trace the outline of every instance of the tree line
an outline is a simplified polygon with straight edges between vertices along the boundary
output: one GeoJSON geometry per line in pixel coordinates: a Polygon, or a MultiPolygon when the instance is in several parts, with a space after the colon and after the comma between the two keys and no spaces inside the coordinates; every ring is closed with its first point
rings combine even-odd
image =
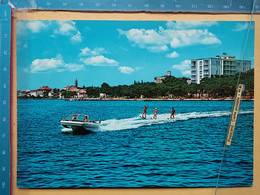
{"type": "MultiPolygon", "coordinates": [[[[196,97],[206,94],[210,97],[217,98],[225,97],[234,96],[237,84],[239,74],[230,76],[228,75],[214,76],[216,77],[206,78],[202,79],[200,84],[188,84],[187,82],[188,78],[178,78],[171,76],[165,78],[162,83],[158,84],[153,82],[149,82],[135,83],[131,85],[125,85],[111,86],[107,83],[103,83],[100,87],[83,87],[87,92],[88,97],[91,98],[99,97],[100,93],[104,93],[108,97],[117,97],[138,98],[143,95],[146,98],[152,98],[165,97],[167,96],[191,98],[196,94],[196,97]]],[[[250,95],[251,99],[254,94],[254,68],[244,73],[241,73],[240,79],[240,83],[245,84],[245,93],[250,95]]]]}

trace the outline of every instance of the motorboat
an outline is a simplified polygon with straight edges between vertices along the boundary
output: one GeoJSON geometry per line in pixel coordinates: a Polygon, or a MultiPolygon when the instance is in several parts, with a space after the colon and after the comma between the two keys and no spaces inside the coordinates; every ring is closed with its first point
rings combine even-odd
{"type": "Polygon", "coordinates": [[[66,118],[62,119],[60,122],[63,127],[67,129],[71,129],[74,133],[89,133],[98,131],[100,124],[101,126],[101,121],[93,121],[89,120],[89,119],[88,115],[82,114],[71,114],[66,118]]]}

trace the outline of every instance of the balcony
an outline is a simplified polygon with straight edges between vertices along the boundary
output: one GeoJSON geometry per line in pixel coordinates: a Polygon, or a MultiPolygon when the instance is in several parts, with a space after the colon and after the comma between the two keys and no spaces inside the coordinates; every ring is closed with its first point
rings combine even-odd
{"type": "Polygon", "coordinates": [[[209,65],[209,60],[204,60],[204,65],[209,65]]]}

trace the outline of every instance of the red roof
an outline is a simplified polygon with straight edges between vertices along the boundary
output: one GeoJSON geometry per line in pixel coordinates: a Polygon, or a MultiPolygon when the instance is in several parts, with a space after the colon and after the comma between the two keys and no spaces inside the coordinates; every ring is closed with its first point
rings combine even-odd
{"type": "Polygon", "coordinates": [[[82,93],[86,93],[86,89],[81,89],[77,92],[82,93]]]}
{"type": "Polygon", "coordinates": [[[79,89],[77,87],[71,86],[69,89],[69,91],[73,92],[77,92],[79,89]]]}
{"type": "Polygon", "coordinates": [[[53,90],[47,86],[44,86],[39,89],[37,90],[53,90]]]}

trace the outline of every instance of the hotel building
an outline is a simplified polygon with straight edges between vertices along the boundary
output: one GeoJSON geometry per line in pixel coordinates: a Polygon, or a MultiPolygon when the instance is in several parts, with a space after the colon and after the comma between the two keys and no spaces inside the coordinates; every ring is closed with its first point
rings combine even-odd
{"type": "Polygon", "coordinates": [[[225,53],[224,52],[222,56],[216,56],[215,58],[211,58],[195,59],[191,60],[191,82],[194,83],[200,84],[200,81],[204,78],[208,78],[213,77],[217,75],[233,75],[239,72],[245,72],[251,69],[251,61],[247,60],[243,60],[243,64],[242,65],[242,60],[237,60],[236,61],[235,56],[229,56],[225,53]]]}

